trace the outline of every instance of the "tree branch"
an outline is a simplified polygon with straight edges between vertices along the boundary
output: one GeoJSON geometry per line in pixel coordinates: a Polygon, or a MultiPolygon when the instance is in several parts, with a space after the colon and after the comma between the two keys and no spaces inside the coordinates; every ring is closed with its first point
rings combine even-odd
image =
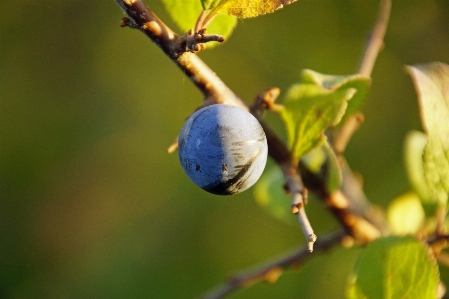
{"type": "MultiPolygon", "coordinates": [[[[381,0],[378,16],[372,31],[368,38],[363,57],[359,67],[358,73],[365,76],[370,77],[379,53],[384,48],[384,39],[388,25],[391,9],[391,0],[381,0]]],[[[348,118],[339,131],[334,137],[333,147],[337,155],[342,156],[346,147],[346,146],[353,134],[359,127],[364,118],[362,113],[359,112],[348,118]]]]}
{"type": "MultiPolygon", "coordinates": [[[[216,299],[223,298],[238,289],[244,287],[248,287],[262,281],[266,281],[270,283],[275,283],[278,277],[286,270],[292,267],[299,266],[312,256],[309,252],[308,248],[301,248],[301,249],[293,253],[260,268],[239,275],[235,275],[229,278],[226,284],[222,286],[202,298],[205,299],[216,299]]],[[[340,243],[346,236],[345,232],[341,231],[320,238],[315,244],[315,251],[323,252],[335,245],[340,243]]]]}
{"type": "MultiPolygon", "coordinates": [[[[288,147],[262,118],[264,108],[260,109],[256,107],[251,107],[251,111],[258,118],[266,134],[270,157],[279,165],[283,172],[286,182],[286,186],[292,197],[292,212],[297,214],[308,243],[307,249],[302,249],[298,252],[265,267],[243,276],[237,276],[218,292],[219,296],[206,298],[220,298],[241,286],[254,283],[262,279],[267,279],[267,275],[275,273],[282,274],[275,269],[284,269],[305,260],[311,250],[316,238],[305,213],[304,207],[307,201],[306,197],[307,191],[304,187],[303,183],[323,200],[345,229],[345,233],[338,233],[318,240],[315,244],[315,249],[323,250],[341,240],[346,233],[358,240],[365,242],[375,239],[379,236],[379,228],[370,222],[364,213],[370,206],[361,189],[360,184],[355,183],[357,187],[353,190],[346,188],[344,179],[342,190],[331,194],[326,191],[326,178],[309,171],[304,164],[295,165],[288,147]],[[361,212],[356,210],[351,204],[359,202],[358,207],[362,206],[365,210],[361,212]]],[[[204,105],[219,103],[233,104],[249,111],[248,106],[197,56],[189,51],[198,50],[191,39],[200,39],[199,44],[203,41],[208,41],[218,39],[212,35],[208,36],[203,31],[197,33],[189,32],[186,36],[179,37],[139,0],[115,0],[128,16],[122,20],[122,25],[138,29],[146,35],[161,48],[164,53],[173,61],[204,95],[204,105]],[[201,37],[196,36],[201,33],[201,37]]],[[[383,38],[385,22],[385,13],[390,11],[387,5],[388,9],[382,8],[378,23],[382,21],[384,25],[376,24],[371,40],[368,44],[361,67],[361,72],[370,74],[379,50],[379,37],[383,38]]],[[[264,102],[268,109],[275,109],[274,101],[278,93],[278,89],[273,95],[265,94],[271,102],[264,102]]],[[[389,0],[384,0],[382,7],[386,5],[389,0]]],[[[347,143],[348,137],[343,144],[347,143]]],[[[351,184],[355,182],[348,180],[351,184]]],[[[171,151],[176,147],[172,146],[171,151]]]]}

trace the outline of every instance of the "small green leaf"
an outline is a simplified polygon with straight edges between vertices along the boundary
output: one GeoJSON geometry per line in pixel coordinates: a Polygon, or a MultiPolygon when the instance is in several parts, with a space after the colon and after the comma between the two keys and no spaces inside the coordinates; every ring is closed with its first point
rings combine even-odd
{"type": "MultiPolygon", "coordinates": [[[[179,28],[184,32],[194,28],[197,19],[203,8],[198,0],[162,0],[163,3],[168,13],[179,28]]],[[[220,15],[215,17],[207,27],[209,33],[218,34],[222,35],[226,40],[231,34],[237,24],[237,20],[235,17],[226,15],[220,15]]],[[[209,49],[219,44],[219,43],[214,42],[212,43],[208,43],[207,46],[209,49]]]]}
{"type": "Polygon", "coordinates": [[[240,18],[245,18],[256,17],[256,16],[274,12],[274,11],[283,7],[283,5],[289,4],[297,0],[200,0],[205,10],[212,10],[212,14],[223,14],[233,16],[240,18]]]}
{"type": "Polygon", "coordinates": [[[387,218],[390,228],[392,234],[399,235],[415,234],[422,226],[424,222],[425,218],[425,214],[419,197],[413,192],[409,192],[402,195],[396,198],[389,204],[387,212],[387,218]]]}
{"type": "Polygon", "coordinates": [[[428,138],[426,134],[416,131],[412,131],[407,134],[405,141],[404,151],[405,165],[409,181],[413,189],[419,197],[425,210],[428,215],[434,215],[438,207],[438,203],[432,195],[432,193],[427,184],[424,172],[423,157],[424,149],[427,143],[428,138]]]}
{"type": "Polygon", "coordinates": [[[428,64],[412,66],[408,68],[414,82],[418,95],[420,107],[422,123],[427,135],[428,139],[423,151],[423,160],[424,176],[428,187],[430,191],[430,198],[439,206],[446,206],[449,195],[449,66],[442,63],[437,62],[428,64]]]}
{"type": "Polygon", "coordinates": [[[282,186],[285,182],[281,171],[279,167],[272,167],[265,171],[255,186],[254,191],[254,196],[256,203],[276,218],[293,225],[298,225],[298,219],[290,211],[291,201],[291,197],[287,195],[282,186]]]}
{"type": "Polygon", "coordinates": [[[347,290],[347,299],[404,299],[408,298],[435,299],[437,295],[437,289],[439,282],[439,274],[437,266],[434,259],[430,257],[426,247],[420,242],[412,237],[401,237],[391,236],[376,240],[369,244],[364,251],[358,261],[354,273],[347,290]]]}
{"type": "Polygon", "coordinates": [[[309,71],[304,71],[305,82],[298,84],[292,86],[287,93],[281,115],[286,127],[289,145],[295,159],[297,160],[314,148],[322,144],[325,139],[324,130],[331,126],[337,125],[345,113],[349,101],[353,98],[357,91],[355,88],[342,86],[336,89],[328,89],[318,83],[308,81],[308,75],[309,71]]]}
{"type": "Polygon", "coordinates": [[[329,75],[323,74],[310,70],[303,70],[303,82],[307,82],[314,83],[323,87],[330,90],[335,90],[347,88],[355,88],[357,92],[348,103],[348,106],[342,122],[344,121],[344,119],[358,111],[367,95],[371,84],[371,78],[369,77],[358,74],[348,75],[340,76],[342,75],[329,75]]]}

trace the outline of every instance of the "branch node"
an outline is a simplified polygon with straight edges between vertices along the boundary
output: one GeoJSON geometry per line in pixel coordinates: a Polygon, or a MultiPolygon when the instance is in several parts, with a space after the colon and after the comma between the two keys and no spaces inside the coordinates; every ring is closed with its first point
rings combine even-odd
{"type": "Polygon", "coordinates": [[[224,42],[224,37],[220,35],[216,34],[206,34],[206,29],[204,28],[195,33],[193,29],[191,29],[183,35],[178,38],[178,41],[180,45],[180,53],[176,53],[179,55],[185,52],[190,52],[195,53],[206,49],[206,43],[214,41],[220,42],[224,42]]]}
{"type": "Polygon", "coordinates": [[[304,187],[301,192],[303,199],[304,205],[307,205],[308,201],[308,189],[304,187]]]}
{"type": "Polygon", "coordinates": [[[265,273],[264,278],[264,279],[267,283],[272,284],[276,283],[279,277],[283,274],[284,270],[280,267],[274,267],[265,273]]]}

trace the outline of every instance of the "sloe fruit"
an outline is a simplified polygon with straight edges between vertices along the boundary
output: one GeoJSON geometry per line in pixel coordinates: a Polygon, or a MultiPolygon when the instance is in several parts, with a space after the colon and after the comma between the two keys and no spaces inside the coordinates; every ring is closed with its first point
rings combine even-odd
{"type": "Polygon", "coordinates": [[[227,195],[236,194],[248,189],[258,180],[262,173],[266,164],[268,148],[265,134],[260,124],[254,116],[243,109],[236,106],[223,104],[214,104],[202,108],[190,116],[184,125],[178,139],[178,153],[180,162],[185,172],[196,185],[211,193],[219,195],[227,195]]]}

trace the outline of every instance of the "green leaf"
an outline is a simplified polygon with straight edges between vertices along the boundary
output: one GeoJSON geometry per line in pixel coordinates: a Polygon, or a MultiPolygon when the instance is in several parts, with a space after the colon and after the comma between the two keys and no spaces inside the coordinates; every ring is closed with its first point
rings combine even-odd
{"type": "MultiPolygon", "coordinates": [[[[203,8],[198,0],[162,0],[163,3],[168,13],[179,28],[184,32],[194,28],[197,19],[203,8]]],[[[235,17],[226,15],[219,15],[213,19],[211,23],[207,27],[210,33],[223,35],[226,40],[231,34],[237,24],[237,20],[235,17]]],[[[209,49],[219,44],[220,43],[208,43],[207,46],[209,49]]]]}
{"type": "Polygon", "coordinates": [[[340,189],[342,181],[342,173],[340,165],[335,153],[332,148],[327,141],[324,141],[322,146],[314,148],[311,151],[301,158],[301,160],[307,167],[311,171],[317,174],[321,172],[320,176],[325,177],[326,183],[326,190],[329,194],[339,189],[340,189]]]}
{"type": "MultiPolygon", "coordinates": [[[[284,187],[285,181],[281,169],[277,166],[272,166],[266,168],[263,174],[256,184],[253,189],[255,202],[266,212],[275,218],[287,224],[299,227],[299,223],[297,215],[291,213],[292,197],[285,192],[284,187]]],[[[314,219],[322,221],[321,223],[317,223],[313,226],[315,230],[328,230],[332,228],[338,227],[338,224],[327,210],[323,208],[319,200],[313,198],[314,194],[309,194],[310,199],[305,207],[309,215],[309,219],[313,222],[314,219]]]]}
{"type": "Polygon", "coordinates": [[[305,71],[303,75],[305,79],[303,83],[297,84],[292,86],[287,93],[281,115],[286,127],[289,145],[295,159],[297,160],[314,148],[322,144],[325,139],[324,130],[331,126],[337,125],[345,113],[349,100],[351,100],[357,92],[357,89],[343,85],[335,89],[329,89],[318,83],[309,81],[309,77],[310,71],[305,71]]]}
{"type": "Polygon", "coordinates": [[[263,175],[258,181],[254,189],[254,196],[256,203],[276,218],[293,225],[298,225],[298,219],[290,211],[291,203],[291,197],[287,195],[283,188],[284,180],[283,175],[279,167],[272,167],[269,169],[264,171],[263,175]]]}
{"type": "Polygon", "coordinates": [[[353,114],[359,110],[361,106],[369,91],[371,83],[371,78],[369,77],[358,74],[348,75],[340,76],[342,75],[329,75],[323,74],[310,70],[303,70],[303,82],[307,82],[314,83],[323,87],[329,90],[335,90],[349,88],[355,88],[357,92],[348,103],[348,106],[342,122],[349,116],[353,114]]]}
{"type": "Polygon", "coordinates": [[[412,192],[408,192],[396,198],[389,204],[387,212],[387,218],[390,228],[392,234],[399,235],[415,234],[422,226],[425,219],[425,215],[420,199],[416,194],[412,192]]]}
{"type": "Polygon", "coordinates": [[[212,14],[221,14],[233,16],[240,18],[245,18],[256,17],[256,16],[274,12],[274,11],[283,7],[283,5],[289,4],[297,0],[201,0],[202,5],[205,10],[212,10],[212,14]]]}
{"type": "Polygon", "coordinates": [[[423,160],[424,176],[428,187],[430,191],[430,198],[439,206],[446,206],[449,195],[449,65],[437,62],[428,64],[412,66],[408,68],[414,82],[418,94],[422,123],[428,138],[423,153],[423,160]]]}
{"type": "Polygon", "coordinates": [[[369,244],[364,251],[358,261],[352,278],[347,290],[347,299],[357,299],[361,298],[370,299],[404,299],[408,298],[435,299],[437,296],[437,289],[439,282],[439,274],[437,266],[434,259],[430,257],[426,247],[420,242],[412,237],[401,237],[391,236],[376,240],[369,244]]]}
{"type": "Polygon", "coordinates": [[[210,10],[218,6],[223,1],[221,0],[201,0],[201,3],[204,10],[210,10]]]}

